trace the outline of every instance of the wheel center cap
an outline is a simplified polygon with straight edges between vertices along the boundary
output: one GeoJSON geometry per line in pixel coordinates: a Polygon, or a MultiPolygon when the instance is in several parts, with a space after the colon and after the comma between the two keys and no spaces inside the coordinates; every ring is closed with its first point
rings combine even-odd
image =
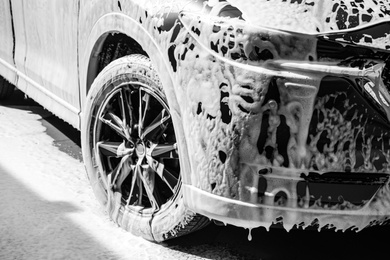
{"type": "Polygon", "coordinates": [[[136,152],[138,157],[143,157],[145,154],[145,147],[143,143],[138,143],[140,144],[137,144],[136,148],[136,152]]]}

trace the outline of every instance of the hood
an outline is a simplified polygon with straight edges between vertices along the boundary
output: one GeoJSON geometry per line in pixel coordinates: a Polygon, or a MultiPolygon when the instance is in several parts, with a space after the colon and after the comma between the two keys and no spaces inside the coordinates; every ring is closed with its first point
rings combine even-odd
{"type": "MultiPolygon", "coordinates": [[[[390,18],[390,0],[292,0],[226,0],[233,6],[237,7],[242,12],[242,16],[248,23],[284,30],[312,34],[322,33],[354,28],[371,23],[379,22],[390,18]]],[[[212,3],[218,1],[208,1],[212,3]]]]}

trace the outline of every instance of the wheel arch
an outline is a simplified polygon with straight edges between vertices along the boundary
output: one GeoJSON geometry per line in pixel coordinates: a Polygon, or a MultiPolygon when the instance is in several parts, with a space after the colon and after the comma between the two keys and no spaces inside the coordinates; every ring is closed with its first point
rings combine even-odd
{"type": "MultiPolygon", "coordinates": [[[[118,13],[111,13],[103,16],[98,20],[90,31],[88,39],[85,44],[78,44],[85,47],[80,53],[79,64],[79,76],[81,111],[80,118],[82,118],[83,110],[85,105],[88,92],[95,78],[98,74],[99,55],[102,49],[108,35],[113,34],[122,34],[132,40],[139,44],[151,60],[161,80],[168,103],[170,107],[172,117],[175,128],[176,134],[180,136],[180,158],[189,158],[187,144],[184,137],[184,131],[181,118],[180,107],[174,89],[174,84],[167,61],[163,54],[160,47],[149,32],[140,24],[137,21],[126,15],[118,13]]],[[[191,183],[191,169],[189,159],[181,159],[181,166],[183,169],[183,179],[184,183],[191,183]]]]}
{"type": "MultiPolygon", "coordinates": [[[[173,86],[173,82],[162,51],[150,33],[139,23],[130,17],[126,15],[118,13],[110,13],[103,16],[98,20],[90,31],[89,36],[85,43],[81,43],[78,45],[84,48],[80,51],[79,65],[79,78],[81,101],[81,105],[83,106],[90,87],[98,72],[99,55],[108,36],[115,34],[120,34],[132,41],[140,45],[143,50],[152,61],[155,68],[159,74],[165,76],[160,78],[165,88],[169,86],[173,86]]],[[[168,89],[169,93],[165,93],[171,98],[172,91],[168,89]]]]}

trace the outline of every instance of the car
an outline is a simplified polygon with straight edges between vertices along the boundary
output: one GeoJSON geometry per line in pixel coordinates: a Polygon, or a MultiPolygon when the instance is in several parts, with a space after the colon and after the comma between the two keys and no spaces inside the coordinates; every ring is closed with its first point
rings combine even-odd
{"type": "Polygon", "coordinates": [[[9,0],[0,2],[0,98],[8,98],[15,86],[44,107],[80,131],[82,153],[87,175],[96,197],[112,220],[125,230],[149,240],[158,242],[184,235],[204,227],[212,220],[249,229],[281,223],[285,229],[314,227],[318,229],[357,230],[387,223],[390,215],[390,97],[389,93],[390,83],[390,5],[389,1],[251,0],[204,1],[200,0],[120,0],[100,1],[70,0],[42,1],[9,0]]]}

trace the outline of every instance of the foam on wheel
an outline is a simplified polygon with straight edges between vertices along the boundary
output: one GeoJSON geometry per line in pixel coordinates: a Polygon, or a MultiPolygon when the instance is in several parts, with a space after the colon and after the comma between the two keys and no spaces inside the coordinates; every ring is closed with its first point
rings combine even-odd
{"type": "Polygon", "coordinates": [[[141,55],[131,55],[116,60],[108,65],[96,78],[88,95],[82,123],[82,146],[84,161],[89,179],[97,198],[105,207],[110,217],[123,228],[134,234],[153,241],[161,241],[186,234],[201,228],[208,224],[208,219],[194,213],[184,207],[181,183],[181,173],[178,149],[180,145],[176,140],[176,136],[168,104],[160,80],[149,59],[141,55]]]}

